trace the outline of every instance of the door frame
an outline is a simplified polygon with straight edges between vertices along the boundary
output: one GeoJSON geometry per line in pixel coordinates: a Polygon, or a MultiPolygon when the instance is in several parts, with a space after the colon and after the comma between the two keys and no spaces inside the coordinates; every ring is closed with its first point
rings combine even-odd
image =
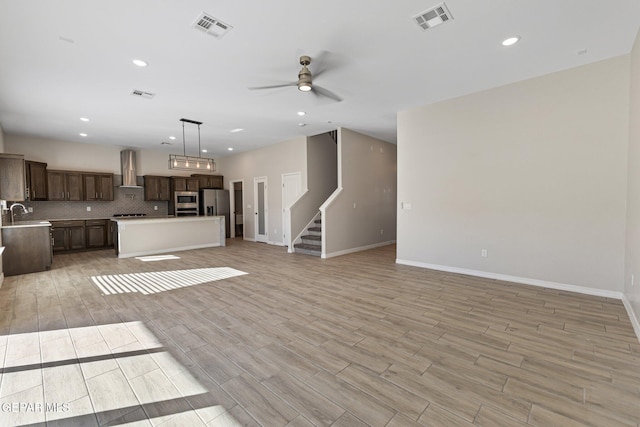
{"type": "MultiPolygon", "coordinates": [[[[236,233],[235,202],[235,196],[234,183],[241,183],[242,187],[242,202],[241,200],[243,215],[243,228],[244,224],[245,200],[245,188],[243,179],[239,179],[237,180],[229,181],[229,189],[230,219],[230,238],[236,238],[236,233]]],[[[245,237],[245,233],[243,231],[243,241],[245,237]]]]}
{"type": "Polygon", "coordinates": [[[254,237],[256,242],[261,242],[268,243],[269,234],[268,232],[269,228],[268,219],[268,183],[267,176],[262,176],[258,177],[254,177],[254,237]],[[258,186],[260,182],[264,182],[264,213],[265,235],[258,235],[259,230],[258,205],[258,186]]]}
{"type": "Polygon", "coordinates": [[[301,172],[297,172],[287,173],[283,173],[281,177],[282,181],[282,241],[283,245],[288,247],[291,246],[291,227],[290,208],[293,203],[295,203],[302,193],[302,177],[301,172]],[[286,177],[297,177],[298,181],[297,182],[299,189],[296,199],[290,205],[286,206],[286,192],[285,181],[286,177]]]}

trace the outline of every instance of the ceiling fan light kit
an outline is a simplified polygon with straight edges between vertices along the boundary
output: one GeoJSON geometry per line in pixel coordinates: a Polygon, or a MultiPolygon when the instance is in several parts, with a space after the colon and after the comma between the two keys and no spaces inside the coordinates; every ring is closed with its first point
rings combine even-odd
{"type": "Polygon", "coordinates": [[[200,128],[201,122],[183,118],[179,120],[182,122],[183,134],[183,155],[170,154],[169,159],[169,169],[205,172],[215,172],[215,163],[214,159],[197,156],[186,156],[185,133],[185,123],[194,124],[198,126],[198,153],[201,153],[200,128]]]}

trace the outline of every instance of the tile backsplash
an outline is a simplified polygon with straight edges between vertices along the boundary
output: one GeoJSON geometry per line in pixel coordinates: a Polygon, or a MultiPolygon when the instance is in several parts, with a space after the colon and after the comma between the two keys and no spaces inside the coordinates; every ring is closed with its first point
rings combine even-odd
{"type": "Polygon", "coordinates": [[[28,220],[77,219],[86,219],[109,218],[116,214],[133,214],[142,213],[150,217],[165,217],[169,214],[167,201],[144,201],[144,188],[128,188],[114,187],[114,201],[27,201],[22,203],[28,208],[33,208],[33,212],[26,214],[16,212],[15,221],[28,220]],[[86,207],[92,208],[89,212],[86,207]]]}

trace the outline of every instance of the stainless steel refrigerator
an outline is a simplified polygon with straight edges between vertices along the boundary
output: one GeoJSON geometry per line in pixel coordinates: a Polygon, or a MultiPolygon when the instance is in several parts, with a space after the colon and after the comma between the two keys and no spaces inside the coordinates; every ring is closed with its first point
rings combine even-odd
{"type": "Polygon", "coordinates": [[[230,206],[229,191],[227,190],[211,189],[200,190],[199,205],[200,205],[199,214],[203,216],[225,216],[225,223],[226,237],[230,238],[230,206]]]}

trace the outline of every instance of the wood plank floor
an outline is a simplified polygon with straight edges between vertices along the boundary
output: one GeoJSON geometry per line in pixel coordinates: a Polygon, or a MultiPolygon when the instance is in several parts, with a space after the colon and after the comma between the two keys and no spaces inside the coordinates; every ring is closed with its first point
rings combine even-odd
{"type": "Polygon", "coordinates": [[[309,426],[612,426],[640,426],[640,346],[621,301],[396,265],[394,245],[326,260],[288,253],[284,248],[231,240],[227,247],[174,253],[180,258],[150,262],[115,258],[111,250],[55,256],[52,271],[6,278],[0,294],[0,426],[17,425],[309,426]]]}

